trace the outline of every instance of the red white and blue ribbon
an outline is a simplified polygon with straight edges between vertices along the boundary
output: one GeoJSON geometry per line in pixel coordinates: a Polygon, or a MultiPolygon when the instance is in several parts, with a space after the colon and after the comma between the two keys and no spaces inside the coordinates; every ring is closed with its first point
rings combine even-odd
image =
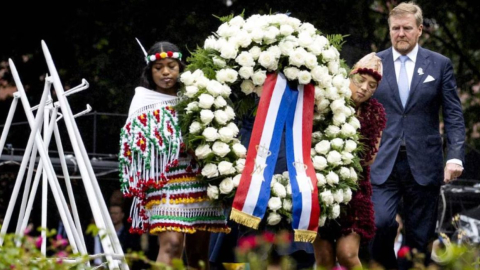
{"type": "Polygon", "coordinates": [[[265,213],[270,194],[270,185],[278,155],[283,130],[286,129],[287,160],[292,188],[293,204],[293,227],[295,231],[295,240],[313,242],[316,236],[320,209],[319,208],[315,173],[310,157],[312,127],[313,119],[314,89],[313,85],[299,86],[297,90],[290,88],[284,75],[271,73],[267,75],[258,107],[247,156],[244,170],[234,200],[230,218],[240,224],[257,229],[259,224],[265,213]]]}

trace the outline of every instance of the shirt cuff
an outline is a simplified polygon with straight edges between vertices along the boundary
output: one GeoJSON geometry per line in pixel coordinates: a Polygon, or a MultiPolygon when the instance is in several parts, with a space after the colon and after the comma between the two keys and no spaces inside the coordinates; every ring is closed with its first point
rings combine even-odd
{"type": "Polygon", "coordinates": [[[463,162],[461,160],[457,159],[451,159],[446,162],[447,164],[450,163],[451,163],[459,165],[463,167],[463,162]]]}

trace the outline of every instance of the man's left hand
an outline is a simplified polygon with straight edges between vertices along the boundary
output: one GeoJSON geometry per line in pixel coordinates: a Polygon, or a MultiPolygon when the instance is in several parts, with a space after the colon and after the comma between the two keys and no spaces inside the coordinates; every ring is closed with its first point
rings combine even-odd
{"type": "Polygon", "coordinates": [[[455,180],[461,175],[463,171],[463,167],[457,164],[453,163],[447,163],[445,167],[444,174],[444,182],[447,183],[451,182],[451,181],[455,180]]]}

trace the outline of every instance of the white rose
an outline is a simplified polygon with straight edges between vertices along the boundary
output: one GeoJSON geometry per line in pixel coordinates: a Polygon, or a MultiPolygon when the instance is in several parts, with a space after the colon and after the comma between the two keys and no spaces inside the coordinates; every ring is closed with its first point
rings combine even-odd
{"type": "Polygon", "coordinates": [[[300,32],[298,36],[299,45],[303,47],[307,47],[313,43],[313,40],[311,34],[307,31],[302,31],[304,32],[300,32]]]}
{"type": "Polygon", "coordinates": [[[235,37],[232,38],[235,40],[236,45],[241,47],[244,48],[248,47],[252,42],[252,40],[250,35],[247,31],[241,30],[243,31],[239,31],[235,37]]]}
{"type": "Polygon", "coordinates": [[[298,19],[293,17],[289,17],[287,21],[287,24],[291,26],[292,26],[293,29],[296,30],[300,27],[301,23],[302,22],[298,19]]]}
{"type": "Polygon", "coordinates": [[[226,84],[224,84],[221,89],[221,91],[220,95],[224,97],[229,97],[231,93],[231,88],[226,84]]]}
{"type": "Polygon", "coordinates": [[[185,71],[187,72],[182,73],[180,79],[180,80],[183,84],[187,86],[192,85],[195,79],[190,71],[185,71]]]}
{"type": "Polygon", "coordinates": [[[245,21],[242,16],[235,16],[235,17],[231,19],[228,23],[233,26],[238,26],[240,27],[244,25],[245,23],[245,21]]]}
{"type": "Polygon", "coordinates": [[[243,80],[240,86],[242,92],[246,94],[246,95],[250,94],[254,91],[255,87],[254,83],[250,80],[243,80]]]}
{"type": "Polygon", "coordinates": [[[315,81],[320,82],[324,81],[326,77],[329,77],[330,79],[330,75],[328,73],[328,68],[325,66],[315,66],[311,71],[312,77],[315,81]]]}
{"type": "Polygon", "coordinates": [[[223,23],[222,26],[221,24],[217,30],[217,33],[219,36],[226,37],[230,36],[229,31],[230,33],[230,25],[229,27],[228,23],[223,23]]]}
{"type": "Polygon", "coordinates": [[[322,170],[326,168],[327,166],[327,160],[322,156],[315,156],[313,159],[313,164],[314,168],[318,170],[322,170]]]}
{"type": "Polygon", "coordinates": [[[215,98],[214,103],[213,103],[216,108],[221,108],[227,105],[227,103],[225,99],[221,96],[219,96],[215,98]]]}
{"type": "Polygon", "coordinates": [[[249,51],[249,52],[254,59],[257,60],[260,55],[261,51],[260,47],[256,46],[253,46],[249,51]]]}
{"type": "Polygon", "coordinates": [[[273,70],[276,69],[277,61],[273,53],[269,51],[263,51],[260,55],[258,60],[259,64],[269,70],[273,70]]]}
{"type": "Polygon", "coordinates": [[[187,105],[186,110],[187,114],[191,113],[192,112],[197,111],[199,109],[198,102],[194,101],[195,102],[191,102],[187,105]]]}
{"type": "Polygon", "coordinates": [[[353,128],[357,130],[358,129],[362,126],[361,125],[359,121],[356,117],[350,117],[349,122],[348,122],[353,128]]]}
{"type": "Polygon", "coordinates": [[[222,69],[216,72],[216,79],[221,83],[232,83],[236,81],[238,77],[238,72],[232,69],[222,69]]]}
{"type": "Polygon", "coordinates": [[[229,177],[222,180],[219,186],[220,193],[223,194],[228,194],[233,190],[234,186],[234,184],[231,177],[229,177]]]}
{"type": "Polygon", "coordinates": [[[278,59],[279,59],[281,55],[281,51],[279,47],[279,46],[274,45],[276,46],[271,46],[266,50],[271,53],[272,53],[275,58],[278,59]]]}
{"type": "Polygon", "coordinates": [[[271,27],[268,27],[267,31],[264,32],[264,39],[265,43],[270,44],[276,41],[276,36],[280,33],[278,28],[274,26],[269,26],[271,27]]]}
{"type": "Polygon", "coordinates": [[[339,113],[344,112],[345,106],[345,99],[341,98],[343,99],[338,99],[331,102],[330,107],[333,113],[339,113]]]}
{"type": "Polygon", "coordinates": [[[255,64],[255,62],[252,55],[248,52],[244,51],[243,52],[239,54],[235,60],[237,63],[243,67],[253,67],[255,64]]]}
{"type": "Polygon", "coordinates": [[[350,179],[351,176],[350,169],[346,167],[341,167],[339,171],[339,173],[342,179],[350,179]]]}
{"type": "Polygon", "coordinates": [[[278,46],[279,46],[280,52],[281,50],[282,55],[289,56],[292,51],[293,51],[296,44],[293,41],[289,40],[285,40],[285,39],[281,41],[278,46]]]}
{"type": "Polygon", "coordinates": [[[213,127],[209,127],[205,128],[202,134],[205,137],[206,141],[212,142],[213,141],[217,140],[217,139],[219,136],[217,129],[213,127]]]}
{"type": "Polygon", "coordinates": [[[264,31],[262,29],[258,28],[254,28],[251,33],[251,37],[254,42],[261,44],[264,36],[264,31]]]}
{"type": "Polygon", "coordinates": [[[220,56],[225,59],[232,59],[236,58],[238,51],[235,45],[231,43],[227,42],[222,46],[220,53],[221,54],[220,56]]]}
{"type": "Polygon", "coordinates": [[[278,210],[282,207],[282,203],[280,198],[278,197],[271,197],[268,202],[268,208],[273,211],[277,211],[278,210]]]}
{"type": "Polygon", "coordinates": [[[328,99],[324,98],[325,99],[321,99],[319,103],[318,101],[316,104],[319,111],[326,112],[326,110],[330,104],[330,101],[328,99]]]}
{"type": "Polygon", "coordinates": [[[341,131],[342,135],[346,136],[347,137],[351,137],[355,135],[356,133],[356,129],[351,125],[347,123],[346,123],[342,125],[341,131]]]}
{"type": "Polygon", "coordinates": [[[268,224],[273,226],[278,224],[281,220],[281,216],[277,213],[276,212],[273,212],[269,213],[269,214],[267,218],[267,222],[268,224]]]}
{"type": "Polygon", "coordinates": [[[254,73],[253,67],[248,67],[244,66],[239,69],[239,73],[240,77],[244,79],[248,79],[252,77],[254,73]]]}
{"type": "Polygon", "coordinates": [[[321,132],[320,131],[316,131],[312,133],[312,140],[317,141],[321,140],[323,136],[321,132]]]}
{"type": "Polygon", "coordinates": [[[349,106],[345,106],[343,110],[343,113],[347,116],[345,117],[349,117],[355,113],[355,109],[353,109],[353,108],[349,106]]]}
{"type": "Polygon", "coordinates": [[[350,164],[352,161],[354,157],[351,153],[344,151],[343,151],[341,155],[342,155],[342,159],[344,164],[350,164]]]}
{"type": "Polygon", "coordinates": [[[287,79],[290,80],[296,80],[298,77],[299,73],[299,69],[294,67],[288,67],[284,68],[284,73],[287,79]]]}
{"type": "Polygon", "coordinates": [[[230,151],[230,148],[228,144],[222,142],[216,141],[212,146],[212,150],[217,156],[222,157],[226,156],[230,151]]]}
{"type": "Polygon", "coordinates": [[[223,125],[225,125],[228,121],[229,120],[227,115],[226,114],[224,110],[216,110],[214,113],[215,120],[218,124],[223,125]]]}
{"type": "Polygon", "coordinates": [[[208,94],[202,94],[198,97],[199,101],[198,106],[201,108],[206,109],[210,109],[213,104],[215,100],[216,99],[212,96],[208,94]]]}
{"type": "Polygon", "coordinates": [[[266,71],[264,70],[258,70],[253,74],[252,79],[253,83],[256,85],[263,85],[264,82],[266,78],[266,71]]]}
{"type": "Polygon", "coordinates": [[[289,211],[289,213],[292,209],[292,201],[288,199],[284,199],[283,202],[283,208],[285,211],[289,211]]]}
{"type": "Polygon", "coordinates": [[[310,155],[311,157],[315,157],[313,156],[317,155],[317,153],[314,148],[311,148],[310,155]]]}
{"type": "Polygon", "coordinates": [[[333,196],[330,190],[327,190],[325,191],[320,194],[321,198],[321,199],[327,206],[333,204],[334,200],[333,196]]]}
{"type": "Polygon", "coordinates": [[[217,167],[215,164],[211,164],[212,163],[205,165],[205,166],[202,170],[201,174],[206,177],[208,178],[212,178],[218,176],[218,172],[217,167]]]}
{"type": "Polygon", "coordinates": [[[291,52],[291,53],[289,57],[289,63],[294,66],[301,67],[305,62],[305,57],[307,53],[304,48],[298,48],[291,52]]]}
{"type": "Polygon", "coordinates": [[[322,54],[322,55],[324,62],[329,62],[335,60],[335,59],[337,56],[338,51],[332,46],[331,45],[328,49],[323,51],[322,54]]]}
{"type": "Polygon", "coordinates": [[[207,144],[199,146],[198,146],[195,151],[195,156],[200,159],[204,159],[212,152],[209,145],[207,144]]]}
{"type": "Polygon", "coordinates": [[[207,88],[207,87],[210,82],[211,81],[207,78],[203,76],[196,78],[195,83],[195,84],[199,89],[206,88],[207,88]]]}
{"type": "Polygon", "coordinates": [[[236,167],[237,172],[241,173],[242,172],[243,172],[245,165],[246,160],[242,158],[243,159],[238,159],[236,162],[235,169],[236,167]]]}
{"type": "Polygon", "coordinates": [[[233,132],[230,128],[226,127],[222,127],[218,132],[220,140],[227,143],[231,141],[234,137],[234,133],[233,132]]]}
{"type": "Polygon", "coordinates": [[[353,168],[352,166],[350,169],[350,174],[351,178],[355,183],[358,179],[358,177],[356,172],[353,168]]]}
{"type": "Polygon", "coordinates": [[[210,36],[205,40],[204,47],[204,49],[208,50],[209,49],[215,50],[216,46],[216,42],[217,42],[215,38],[216,37],[210,36]]]}
{"type": "Polygon", "coordinates": [[[317,153],[325,155],[326,154],[329,152],[331,145],[330,147],[330,142],[327,140],[323,140],[321,141],[315,145],[315,150],[317,153]]]}
{"type": "Polygon", "coordinates": [[[335,113],[333,117],[333,121],[334,125],[340,126],[342,124],[346,122],[346,115],[342,112],[338,112],[340,113],[335,113]]]}
{"type": "Polygon", "coordinates": [[[285,24],[280,26],[280,34],[284,36],[288,36],[292,34],[294,31],[293,27],[289,26],[291,25],[285,25],[285,24]]]}
{"type": "Polygon", "coordinates": [[[334,138],[336,139],[331,140],[330,143],[333,149],[340,151],[343,149],[344,142],[343,139],[339,138],[334,138]]]}
{"type": "Polygon", "coordinates": [[[239,130],[236,124],[232,122],[230,123],[225,127],[227,127],[232,130],[233,134],[233,135],[235,138],[238,134],[239,130]]]}
{"type": "Polygon", "coordinates": [[[201,120],[204,124],[208,124],[213,120],[214,116],[213,112],[209,110],[201,110],[200,113],[200,118],[201,120]]]}
{"type": "Polygon", "coordinates": [[[334,204],[331,209],[332,209],[331,213],[330,214],[330,218],[332,219],[336,219],[340,214],[340,205],[338,204],[334,204]]]}
{"type": "Polygon", "coordinates": [[[328,68],[331,73],[333,74],[337,74],[339,70],[339,67],[340,65],[338,61],[330,61],[328,64],[328,68]]]}
{"type": "Polygon", "coordinates": [[[310,83],[311,79],[311,75],[309,71],[303,70],[298,73],[298,78],[299,84],[303,84],[305,85],[309,83],[310,83]]]}
{"type": "Polygon", "coordinates": [[[218,165],[218,170],[221,176],[222,175],[227,175],[232,174],[236,172],[236,169],[234,168],[232,163],[227,161],[221,161],[218,165]]]}
{"type": "Polygon", "coordinates": [[[326,183],[326,179],[324,175],[320,173],[316,173],[317,183],[317,187],[321,187],[325,185],[326,183]]]}
{"type": "Polygon", "coordinates": [[[323,227],[325,225],[326,219],[327,218],[326,215],[322,215],[319,219],[319,227],[323,227]]]}
{"type": "Polygon", "coordinates": [[[223,59],[216,56],[212,58],[214,65],[219,67],[222,68],[226,66],[226,62],[223,59]]]}
{"type": "Polygon", "coordinates": [[[220,82],[213,80],[209,81],[208,80],[208,84],[206,86],[207,91],[213,96],[215,97],[221,94],[222,93],[222,89],[223,85],[220,82]]]}
{"type": "Polygon", "coordinates": [[[282,184],[277,182],[277,183],[274,184],[272,189],[274,194],[279,197],[281,198],[285,198],[287,194],[286,193],[286,188],[282,184]]]}
{"type": "Polygon", "coordinates": [[[210,183],[207,189],[207,196],[211,199],[218,199],[219,193],[218,187],[213,185],[210,185],[210,183]]]}
{"type": "Polygon", "coordinates": [[[232,179],[234,186],[234,187],[238,187],[240,183],[241,178],[241,174],[237,174],[234,178],[233,176],[233,181],[232,179]]]}
{"type": "Polygon", "coordinates": [[[198,87],[194,85],[190,85],[185,87],[185,95],[190,98],[193,98],[198,91],[198,87]]]}
{"type": "Polygon", "coordinates": [[[236,155],[236,156],[240,158],[244,158],[246,155],[246,153],[247,149],[241,143],[237,143],[232,146],[233,151],[236,155]]]}
{"type": "Polygon", "coordinates": [[[352,140],[347,140],[345,143],[345,149],[343,149],[347,152],[354,152],[352,151],[356,150],[357,146],[356,142],[352,140]]]}
{"type": "Polygon", "coordinates": [[[229,106],[225,106],[227,107],[224,110],[224,112],[228,120],[229,121],[235,118],[235,112],[233,108],[229,106]]]}
{"type": "Polygon", "coordinates": [[[344,75],[341,74],[337,74],[339,75],[334,76],[332,81],[332,85],[335,87],[340,90],[345,84],[345,83],[349,80],[342,76],[344,75]]]}
{"type": "Polygon", "coordinates": [[[340,203],[342,203],[344,200],[343,195],[343,191],[342,189],[338,189],[333,195],[335,202],[340,203]]]}
{"type": "Polygon", "coordinates": [[[326,179],[327,183],[332,186],[338,184],[339,180],[339,178],[337,174],[335,172],[331,171],[327,174],[326,179]]]}
{"type": "Polygon", "coordinates": [[[314,35],[316,31],[315,27],[312,24],[308,23],[304,23],[302,24],[301,24],[300,28],[299,28],[301,32],[304,32],[309,34],[310,35],[314,35]]]}
{"type": "Polygon", "coordinates": [[[351,201],[352,197],[352,192],[350,188],[346,188],[348,189],[345,189],[343,193],[344,201],[345,203],[349,203],[347,202],[351,201]]]}
{"type": "Polygon", "coordinates": [[[195,134],[199,132],[202,128],[201,124],[199,122],[195,121],[193,122],[192,122],[189,128],[189,132],[193,134],[195,134]]]}
{"type": "Polygon", "coordinates": [[[330,125],[330,127],[329,125],[325,131],[325,134],[330,137],[337,137],[337,136],[340,132],[340,128],[336,126],[332,125],[330,125]]]}
{"type": "Polygon", "coordinates": [[[334,165],[338,165],[342,163],[342,155],[338,152],[334,150],[335,151],[330,151],[327,156],[327,159],[328,163],[334,165]]]}
{"type": "Polygon", "coordinates": [[[326,88],[326,97],[331,100],[336,100],[340,98],[339,92],[338,89],[332,86],[326,88]]]}
{"type": "Polygon", "coordinates": [[[287,196],[288,195],[292,195],[292,188],[290,183],[288,183],[286,187],[287,196]]]}
{"type": "Polygon", "coordinates": [[[305,66],[310,70],[318,66],[318,64],[317,57],[315,55],[308,53],[307,54],[305,60],[305,66]]]}

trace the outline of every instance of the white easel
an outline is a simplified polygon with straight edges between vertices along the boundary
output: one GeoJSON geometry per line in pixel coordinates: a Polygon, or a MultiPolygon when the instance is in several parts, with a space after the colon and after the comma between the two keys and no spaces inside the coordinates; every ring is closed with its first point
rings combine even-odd
{"type": "MultiPolygon", "coordinates": [[[[4,237],[7,231],[28,164],[30,164],[27,174],[16,230],[16,235],[23,235],[26,229],[41,176],[43,175],[42,194],[42,226],[46,227],[47,214],[46,207],[47,203],[48,185],[51,189],[73,252],[88,255],[67,167],[57,122],[63,118],[65,122],[69,138],[70,139],[96,225],[100,232],[101,243],[105,254],[92,254],[91,258],[105,256],[109,269],[128,269],[121,246],[91,164],[74,118],[89,112],[91,108],[88,104],[86,110],[75,115],[73,115],[66,96],[88,89],[89,84],[83,79],[82,84],[65,92],[49,51],[44,41],[42,40],[42,47],[51,76],[46,77],[42,98],[38,106],[31,108],[27,97],[13,61],[9,58],[9,63],[18,92],[15,93],[0,140],[0,158],[19,98],[26,114],[31,131],[5,216],[0,233],[0,246],[3,245],[4,237]],[[55,138],[72,213],[68,207],[48,153],[48,148],[52,134],[55,138]],[[58,101],[54,103],[49,96],[50,90],[53,85],[58,101]],[[38,151],[40,158],[32,186],[32,179],[38,151]],[[40,133],[42,120],[44,124],[44,133],[43,140],[40,133]],[[61,114],[58,118],[58,108],[62,109],[61,114]],[[37,110],[36,116],[31,112],[37,110]]],[[[46,241],[42,241],[41,253],[46,254],[46,241]]],[[[46,232],[42,231],[42,237],[46,238],[46,232]]]]}

